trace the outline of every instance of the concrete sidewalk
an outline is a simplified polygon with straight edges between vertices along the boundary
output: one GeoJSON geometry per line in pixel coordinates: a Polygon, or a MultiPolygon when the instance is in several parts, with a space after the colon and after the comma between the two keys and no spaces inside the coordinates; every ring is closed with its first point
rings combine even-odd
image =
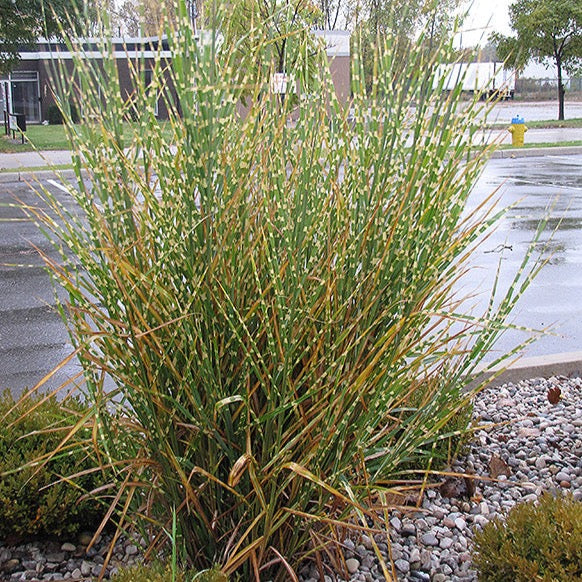
{"type": "MultiPolygon", "coordinates": [[[[524,140],[526,145],[531,144],[540,144],[542,143],[555,144],[582,140],[582,128],[535,128],[526,130],[524,140]]],[[[473,142],[476,144],[497,142],[500,145],[511,145],[512,138],[510,132],[505,128],[496,128],[476,132],[473,142]]]]}
{"type": "MultiPolygon", "coordinates": [[[[66,178],[73,177],[73,171],[69,169],[63,169],[62,166],[71,165],[71,151],[45,151],[41,154],[35,152],[9,153],[0,153],[0,184],[5,183],[55,178],[55,170],[63,174],[66,178]]],[[[556,146],[549,147],[498,149],[491,155],[491,159],[504,158],[515,158],[571,155],[582,154],[582,146],[556,146]]]]}
{"type": "Polygon", "coordinates": [[[44,166],[65,165],[70,165],[72,162],[72,152],[60,150],[56,151],[27,152],[11,153],[0,153],[0,171],[13,171],[18,172],[28,168],[39,168],[44,166]]]}
{"type": "MultiPolygon", "coordinates": [[[[70,165],[72,161],[72,153],[68,151],[44,151],[40,152],[0,153],[0,177],[3,173],[12,172],[18,173],[30,168],[38,169],[47,166],[57,166],[70,165]]],[[[548,143],[553,143],[557,144],[569,141],[582,140],[582,128],[554,128],[552,129],[529,129],[525,136],[525,144],[548,143]]],[[[475,143],[490,143],[496,140],[499,144],[506,145],[511,143],[511,136],[506,129],[494,129],[476,133],[475,143]]],[[[511,156],[507,155],[507,150],[499,150],[496,154],[503,153],[502,157],[514,157],[523,156],[546,155],[545,148],[522,148],[511,150],[511,156]]],[[[578,153],[580,149],[570,152],[571,148],[566,151],[558,152],[553,148],[549,148],[553,154],[578,153]]]]}
{"type": "Polygon", "coordinates": [[[528,148],[520,148],[498,149],[491,154],[491,159],[510,158],[524,158],[550,156],[561,156],[582,154],[582,146],[557,146],[528,148]]]}

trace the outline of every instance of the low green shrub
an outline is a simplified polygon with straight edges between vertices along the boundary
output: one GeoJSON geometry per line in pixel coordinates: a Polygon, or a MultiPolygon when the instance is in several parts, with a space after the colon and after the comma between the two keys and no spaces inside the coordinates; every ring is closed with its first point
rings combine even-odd
{"type": "MultiPolygon", "coordinates": [[[[55,104],[51,104],[47,109],[47,120],[50,125],[62,125],[64,121],[63,115],[61,109],[55,104]]],[[[75,104],[71,102],[69,105],[70,110],[68,113],[70,117],[71,122],[76,124],[80,121],[78,110],[75,104]]]]}
{"type": "Polygon", "coordinates": [[[550,582],[570,582],[582,580],[582,503],[574,500],[571,495],[557,498],[545,494],[538,503],[522,503],[512,509],[505,520],[497,519],[491,522],[475,536],[475,550],[474,563],[478,571],[480,581],[489,582],[505,582],[509,580],[520,582],[546,581],[550,582]]]}
{"type": "Polygon", "coordinates": [[[101,521],[104,511],[95,500],[78,501],[84,490],[92,490],[103,482],[101,473],[90,473],[75,480],[75,486],[60,480],[60,476],[68,476],[88,470],[94,466],[90,457],[84,451],[83,440],[91,437],[90,431],[82,430],[77,432],[66,447],[49,463],[45,465],[32,463],[58,447],[66,433],[84,411],[83,405],[76,401],[59,402],[54,398],[43,400],[39,397],[22,401],[17,406],[9,391],[5,391],[0,400],[0,539],[39,536],[62,537],[72,535],[81,530],[95,528],[101,521]]]}
{"type": "Polygon", "coordinates": [[[227,577],[217,569],[213,569],[203,572],[197,574],[193,572],[178,572],[173,577],[171,565],[162,563],[158,560],[149,564],[141,564],[121,570],[112,578],[112,582],[227,582],[227,577]]]}
{"type": "Polygon", "coordinates": [[[63,117],[61,111],[57,105],[50,105],[47,110],[47,120],[50,125],[63,125],[63,117]]]}

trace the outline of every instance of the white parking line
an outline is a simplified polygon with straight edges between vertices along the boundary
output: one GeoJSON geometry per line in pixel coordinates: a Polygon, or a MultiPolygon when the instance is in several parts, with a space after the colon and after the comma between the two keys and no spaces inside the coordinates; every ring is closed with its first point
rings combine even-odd
{"type": "Polygon", "coordinates": [[[62,184],[53,179],[47,179],[47,183],[57,188],[63,192],[69,194],[71,194],[70,190],[68,189],[62,184]]]}

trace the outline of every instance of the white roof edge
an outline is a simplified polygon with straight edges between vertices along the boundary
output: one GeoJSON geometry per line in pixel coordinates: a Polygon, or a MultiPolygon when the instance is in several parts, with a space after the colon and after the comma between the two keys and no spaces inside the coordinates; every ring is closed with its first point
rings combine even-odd
{"type": "MultiPolygon", "coordinates": [[[[137,37],[126,36],[118,37],[111,37],[109,40],[113,43],[144,43],[167,40],[167,35],[162,35],[161,37],[157,36],[137,37]]],[[[102,42],[106,37],[80,37],[75,39],[75,42],[96,43],[102,42]]],[[[44,37],[39,37],[37,44],[61,43],[63,40],[55,37],[48,39],[44,37]]]]}
{"type": "Polygon", "coordinates": [[[333,29],[335,30],[327,29],[322,29],[314,28],[313,31],[316,35],[340,36],[351,36],[351,33],[349,31],[341,29],[333,29]]]}
{"type": "MultiPolygon", "coordinates": [[[[351,32],[344,30],[313,29],[313,33],[316,37],[323,38],[326,44],[325,48],[326,52],[329,57],[350,57],[350,44],[351,32]]],[[[109,40],[112,44],[146,44],[150,42],[156,42],[160,40],[166,40],[167,36],[160,37],[156,36],[144,37],[114,37],[109,40]]],[[[52,51],[42,51],[24,51],[20,53],[22,60],[36,60],[46,58],[52,51]]],[[[97,37],[77,38],[75,43],[87,43],[99,45],[105,39],[97,37]]],[[[39,38],[37,44],[42,44],[59,43],[63,41],[55,38],[49,39],[43,38],[39,38]]],[[[67,50],[58,52],[61,58],[66,58],[67,50]]],[[[138,52],[142,54],[149,51],[141,49],[137,51],[130,51],[130,55],[134,52],[138,52]]],[[[170,56],[168,51],[162,51],[164,57],[170,56]]],[[[205,31],[199,30],[197,34],[202,35],[205,31]]]]}
{"type": "Polygon", "coordinates": [[[351,32],[344,30],[334,30],[314,29],[313,32],[316,37],[323,38],[326,44],[326,52],[329,57],[335,57],[350,56],[350,44],[351,32]]]}
{"type": "MultiPolygon", "coordinates": [[[[39,51],[35,52],[20,53],[21,61],[56,60],[71,60],[74,54],[69,51],[39,51]]],[[[164,50],[160,51],[136,50],[138,51],[114,51],[113,55],[118,59],[131,58],[154,58],[159,55],[162,58],[171,58],[171,51],[164,50]]],[[[82,53],[82,57],[92,59],[97,59],[104,58],[105,55],[99,51],[86,51],[82,53]]]]}

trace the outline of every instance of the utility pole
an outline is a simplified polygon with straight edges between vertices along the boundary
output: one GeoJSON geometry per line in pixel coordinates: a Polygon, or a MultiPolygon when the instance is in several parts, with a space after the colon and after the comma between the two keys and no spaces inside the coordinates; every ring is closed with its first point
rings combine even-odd
{"type": "Polygon", "coordinates": [[[196,0],[188,0],[189,15],[194,31],[195,34],[197,34],[196,24],[196,20],[199,16],[198,9],[196,4],[196,0]]]}

